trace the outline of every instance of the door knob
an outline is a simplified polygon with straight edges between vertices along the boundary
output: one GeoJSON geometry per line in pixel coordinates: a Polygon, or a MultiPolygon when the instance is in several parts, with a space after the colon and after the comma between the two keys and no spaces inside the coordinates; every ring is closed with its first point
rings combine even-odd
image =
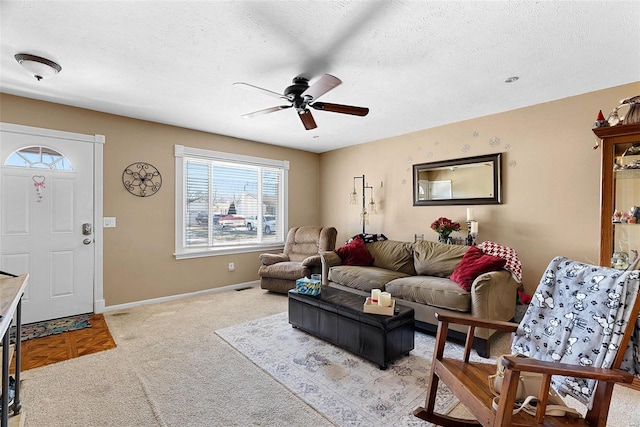
{"type": "Polygon", "coordinates": [[[92,243],[92,239],[87,238],[83,240],[83,243],[86,245],[88,245],[92,243]]]}

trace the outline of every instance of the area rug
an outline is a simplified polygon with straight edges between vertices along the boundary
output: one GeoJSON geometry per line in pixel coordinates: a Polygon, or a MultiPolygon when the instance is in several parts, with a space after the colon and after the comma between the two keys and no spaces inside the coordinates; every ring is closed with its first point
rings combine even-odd
{"type": "MultiPolygon", "coordinates": [[[[91,327],[90,318],[91,314],[81,314],[62,318],[44,321],[21,325],[21,341],[22,341],[63,333],[64,332],[82,329],[91,327]]],[[[10,335],[11,343],[15,342],[16,329],[14,325],[11,329],[10,335]]]]}
{"type": "MultiPolygon", "coordinates": [[[[290,326],[286,312],[216,331],[217,335],[338,426],[407,426],[432,425],[414,417],[412,413],[413,409],[424,404],[427,383],[435,341],[434,337],[417,332],[415,336],[415,349],[407,356],[401,358],[388,366],[387,370],[380,370],[378,366],[290,326]]],[[[446,414],[458,404],[457,398],[445,387],[441,385],[436,404],[437,411],[446,414]]],[[[454,344],[447,344],[446,354],[462,354],[462,347],[454,344]]]]}

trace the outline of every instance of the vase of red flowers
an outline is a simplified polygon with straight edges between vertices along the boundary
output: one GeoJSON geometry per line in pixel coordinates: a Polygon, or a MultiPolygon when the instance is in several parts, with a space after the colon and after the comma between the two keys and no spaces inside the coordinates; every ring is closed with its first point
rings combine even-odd
{"type": "Polygon", "coordinates": [[[438,233],[439,237],[439,242],[443,243],[447,243],[449,238],[450,234],[455,231],[459,231],[461,227],[460,223],[451,221],[450,219],[444,217],[440,217],[431,224],[431,228],[438,233]]]}

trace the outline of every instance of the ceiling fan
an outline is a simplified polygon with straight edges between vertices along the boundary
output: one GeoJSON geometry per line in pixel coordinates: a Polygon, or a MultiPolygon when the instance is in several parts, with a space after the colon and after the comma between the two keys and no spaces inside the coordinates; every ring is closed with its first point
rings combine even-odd
{"type": "Polygon", "coordinates": [[[329,74],[324,74],[315,82],[310,87],[308,79],[300,76],[293,79],[293,84],[287,87],[282,94],[255,86],[247,83],[239,82],[233,83],[235,85],[259,91],[270,96],[288,101],[289,105],[281,105],[265,109],[242,115],[243,118],[251,118],[256,116],[275,112],[293,107],[297,112],[306,130],[310,130],[317,127],[314,119],[308,107],[318,110],[360,116],[365,116],[370,112],[368,108],[359,107],[339,104],[317,102],[318,98],[342,83],[340,79],[329,74]]]}

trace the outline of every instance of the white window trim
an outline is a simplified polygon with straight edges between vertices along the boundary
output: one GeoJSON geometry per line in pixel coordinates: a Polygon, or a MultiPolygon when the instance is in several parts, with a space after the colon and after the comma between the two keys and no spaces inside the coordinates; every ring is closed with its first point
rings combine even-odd
{"type": "Polygon", "coordinates": [[[241,253],[246,253],[269,250],[275,250],[284,248],[284,243],[268,243],[219,248],[214,247],[200,248],[184,248],[182,244],[184,240],[184,193],[185,189],[184,174],[184,157],[197,157],[209,160],[229,161],[247,164],[262,166],[282,168],[284,172],[282,182],[283,224],[284,230],[288,230],[288,178],[289,162],[285,160],[277,160],[237,154],[187,147],[180,145],[175,145],[175,216],[176,220],[175,227],[175,250],[174,255],[177,260],[241,253]]]}

